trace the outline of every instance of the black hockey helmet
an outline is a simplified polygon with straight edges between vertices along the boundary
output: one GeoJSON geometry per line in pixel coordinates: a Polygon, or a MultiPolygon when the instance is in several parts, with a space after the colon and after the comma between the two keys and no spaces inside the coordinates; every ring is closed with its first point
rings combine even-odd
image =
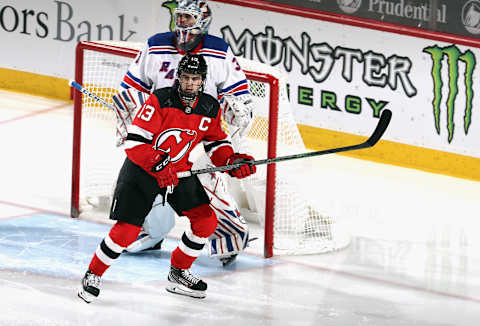
{"type": "Polygon", "coordinates": [[[206,78],[207,72],[207,64],[205,60],[202,55],[194,54],[190,54],[188,53],[183,56],[178,65],[177,72],[177,79],[183,72],[193,74],[200,74],[203,80],[207,79],[206,78]]]}
{"type": "Polygon", "coordinates": [[[196,98],[203,90],[207,74],[207,65],[205,60],[202,55],[194,54],[188,54],[188,53],[183,56],[178,65],[177,70],[177,77],[176,84],[178,88],[179,94],[182,100],[186,102],[194,101],[196,98]],[[188,90],[188,85],[186,89],[182,88],[181,78],[183,73],[198,75],[200,75],[202,80],[200,85],[198,85],[198,89],[194,90],[188,90]]]}

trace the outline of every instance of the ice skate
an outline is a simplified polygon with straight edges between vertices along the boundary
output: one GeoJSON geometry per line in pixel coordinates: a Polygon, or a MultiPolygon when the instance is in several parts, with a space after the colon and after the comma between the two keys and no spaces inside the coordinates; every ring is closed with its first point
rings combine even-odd
{"type": "Polygon", "coordinates": [[[226,267],[230,265],[235,262],[236,259],[238,255],[236,254],[231,255],[226,257],[219,258],[220,262],[222,263],[223,267],[226,267]]]}
{"type": "Polygon", "coordinates": [[[171,267],[168,277],[169,284],[166,287],[166,291],[173,293],[188,296],[195,298],[205,298],[206,294],[207,284],[203,281],[191,273],[189,269],[179,269],[172,266],[171,267]]]}
{"type": "Polygon", "coordinates": [[[94,274],[89,270],[88,270],[82,280],[82,284],[78,291],[78,296],[82,299],[87,303],[91,302],[97,298],[100,292],[101,281],[101,277],[94,274]]]}

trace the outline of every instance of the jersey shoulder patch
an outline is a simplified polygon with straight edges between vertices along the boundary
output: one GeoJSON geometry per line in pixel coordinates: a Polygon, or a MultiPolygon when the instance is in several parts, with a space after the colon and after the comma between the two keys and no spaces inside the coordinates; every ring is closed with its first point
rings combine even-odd
{"type": "Polygon", "coordinates": [[[170,107],[174,105],[171,94],[172,94],[172,87],[166,87],[155,90],[153,93],[157,98],[159,104],[161,108],[170,107]]]}
{"type": "Polygon", "coordinates": [[[148,39],[148,45],[149,47],[160,46],[174,46],[174,38],[175,34],[172,32],[167,32],[165,33],[159,33],[152,36],[148,39]]]}
{"type": "Polygon", "coordinates": [[[220,109],[220,106],[218,101],[212,96],[208,94],[204,93],[202,93],[195,109],[192,113],[212,118],[216,118],[220,109]]]}

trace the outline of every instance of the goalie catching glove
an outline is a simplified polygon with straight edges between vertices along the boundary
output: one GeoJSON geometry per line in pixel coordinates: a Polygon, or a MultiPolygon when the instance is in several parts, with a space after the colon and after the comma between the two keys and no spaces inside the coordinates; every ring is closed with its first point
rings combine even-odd
{"type": "Polygon", "coordinates": [[[227,165],[235,164],[240,163],[246,163],[239,167],[231,170],[227,171],[230,176],[235,177],[241,179],[250,176],[256,172],[256,166],[251,163],[255,160],[251,155],[243,154],[236,153],[229,157],[227,161],[227,165]]]}
{"type": "Polygon", "coordinates": [[[237,96],[229,94],[223,96],[221,103],[222,107],[223,117],[228,124],[238,127],[242,129],[246,128],[250,123],[252,119],[253,113],[253,103],[252,98],[250,94],[245,94],[237,96]]]}
{"type": "Polygon", "coordinates": [[[136,112],[135,111],[143,105],[149,96],[150,94],[145,93],[134,89],[130,89],[119,92],[112,97],[113,103],[116,109],[117,127],[117,141],[116,143],[117,147],[123,144],[128,134],[127,127],[131,124],[136,112]]]}

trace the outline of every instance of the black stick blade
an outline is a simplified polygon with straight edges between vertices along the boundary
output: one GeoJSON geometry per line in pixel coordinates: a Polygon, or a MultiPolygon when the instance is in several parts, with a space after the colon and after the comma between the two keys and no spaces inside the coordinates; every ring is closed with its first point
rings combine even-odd
{"type": "Polygon", "coordinates": [[[374,132],[366,142],[367,142],[370,147],[374,146],[379,140],[382,136],[386,130],[389,124],[391,119],[392,113],[390,110],[386,109],[382,111],[378,124],[374,132]]]}

